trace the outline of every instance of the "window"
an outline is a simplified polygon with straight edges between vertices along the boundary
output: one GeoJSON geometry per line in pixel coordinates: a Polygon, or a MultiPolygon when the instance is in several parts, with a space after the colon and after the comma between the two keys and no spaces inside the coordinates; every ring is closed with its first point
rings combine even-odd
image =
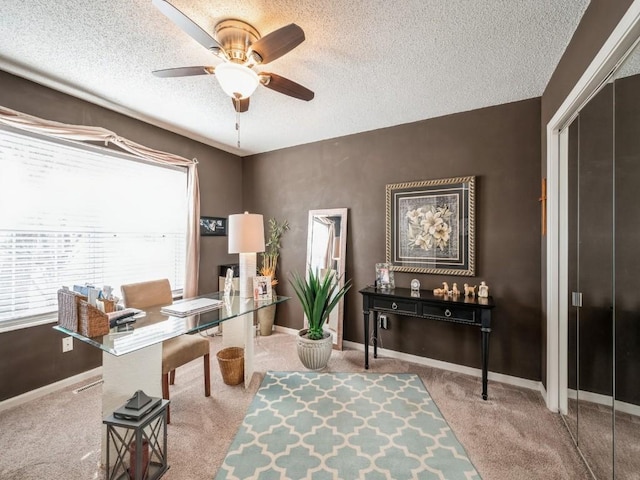
{"type": "Polygon", "coordinates": [[[99,287],[110,284],[119,295],[120,284],[168,277],[174,290],[182,290],[185,273],[187,214],[187,168],[159,166],[111,150],[26,134],[10,129],[0,128],[0,328],[29,321],[38,316],[55,313],[57,309],[57,290],[63,286],[91,283],[99,287]]]}

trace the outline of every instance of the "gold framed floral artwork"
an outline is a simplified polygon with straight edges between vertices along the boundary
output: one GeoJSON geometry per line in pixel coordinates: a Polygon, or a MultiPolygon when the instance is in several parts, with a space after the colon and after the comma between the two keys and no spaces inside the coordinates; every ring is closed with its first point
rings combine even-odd
{"type": "Polygon", "coordinates": [[[475,176],[400,183],[386,185],[386,262],[393,264],[393,271],[416,273],[468,276],[475,276],[475,176]]]}

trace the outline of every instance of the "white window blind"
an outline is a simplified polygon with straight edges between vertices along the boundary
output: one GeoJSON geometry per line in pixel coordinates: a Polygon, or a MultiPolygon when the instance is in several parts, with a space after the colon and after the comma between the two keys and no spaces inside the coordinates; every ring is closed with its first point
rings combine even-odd
{"type": "Polygon", "coordinates": [[[64,285],[91,283],[98,287],[111,284],[118,295],[121,284],[168,277],[174,290],[182,290],[184,281],[187,216],[187,172],[184,168],[159,166],[101,148],[51,139],[0,128],[0,326],[57,311],[57,290],[64,285]]]}

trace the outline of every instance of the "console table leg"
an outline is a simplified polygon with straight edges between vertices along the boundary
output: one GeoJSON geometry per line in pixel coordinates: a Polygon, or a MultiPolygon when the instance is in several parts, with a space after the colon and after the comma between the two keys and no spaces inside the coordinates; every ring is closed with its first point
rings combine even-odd
{"type": "Polygon", "coordinates": [[[492,329],[485,327],[481,328],[482,334],[482,396],[483,400],[487,400],[488,396],[487,392],[488,380],[488,359],[489,339],[489,335],[492,329]]]}
{"type": "Polygon", "coordinates": [[[370,312],[367,310],[363,311],[364,321],[364,341],[365,369],[369,369],[369,352],[368,348],[369,326],[369,316],[370,312]]]}
{"type": "Polygon", "coordinates": [[[373,331],[374,333],[373,338],[373,346],[374,358],[377,358],[377,354],[378,334],[378,318],[379,313],[376,311],[374,311],[373,316],[373,331]]]}

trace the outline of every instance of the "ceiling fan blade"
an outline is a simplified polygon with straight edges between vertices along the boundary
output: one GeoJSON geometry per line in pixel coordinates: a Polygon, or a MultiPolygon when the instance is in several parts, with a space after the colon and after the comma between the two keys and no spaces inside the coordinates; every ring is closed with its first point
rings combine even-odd
{"type": "Polygon", "coordinates": [[[248,111],[249,107],[249,103],[250,97],[246,97],[248,98],[241,99],[231,98],[235,111],[241,113],[248,111]]]}
{"type": "Polygon", "coordinates": [[[189,76],[204,75],[210,75],[214,74],[215,68],[210,66],[193,66],[189,67],[182,67],[166,69],[156,70],[152,72],[155,76],[164,78],[177,77],[189,76]]]}
{"type": "Polygon", "coordinates": [[[314,98],[314,92],[301,85],[286,78],[275,74],[262,72],[259,75],[261,79],[261,83],[268,88],[283,94],[302,100],[309,101],[314,98]]]}
{"type": "Polygon", "coordinates": [[[198,25],[178,9],[165,0],[152,0],[153,5],[158,8],[161,12],[186,33],[199,43],[209,50],[211,50],[215,53],[219,51],[224,52],[222,45],[198,25]]]}
{"type": "Polygon", "coordinates": [[[259,55],[261,64],[266,64],[280,57],[293,49],[305,40],[305,36],[303,30],[297,25],[293,23],[272,32],[261,38],[250,46],[249,53],[253,52],[259,55]]]}

